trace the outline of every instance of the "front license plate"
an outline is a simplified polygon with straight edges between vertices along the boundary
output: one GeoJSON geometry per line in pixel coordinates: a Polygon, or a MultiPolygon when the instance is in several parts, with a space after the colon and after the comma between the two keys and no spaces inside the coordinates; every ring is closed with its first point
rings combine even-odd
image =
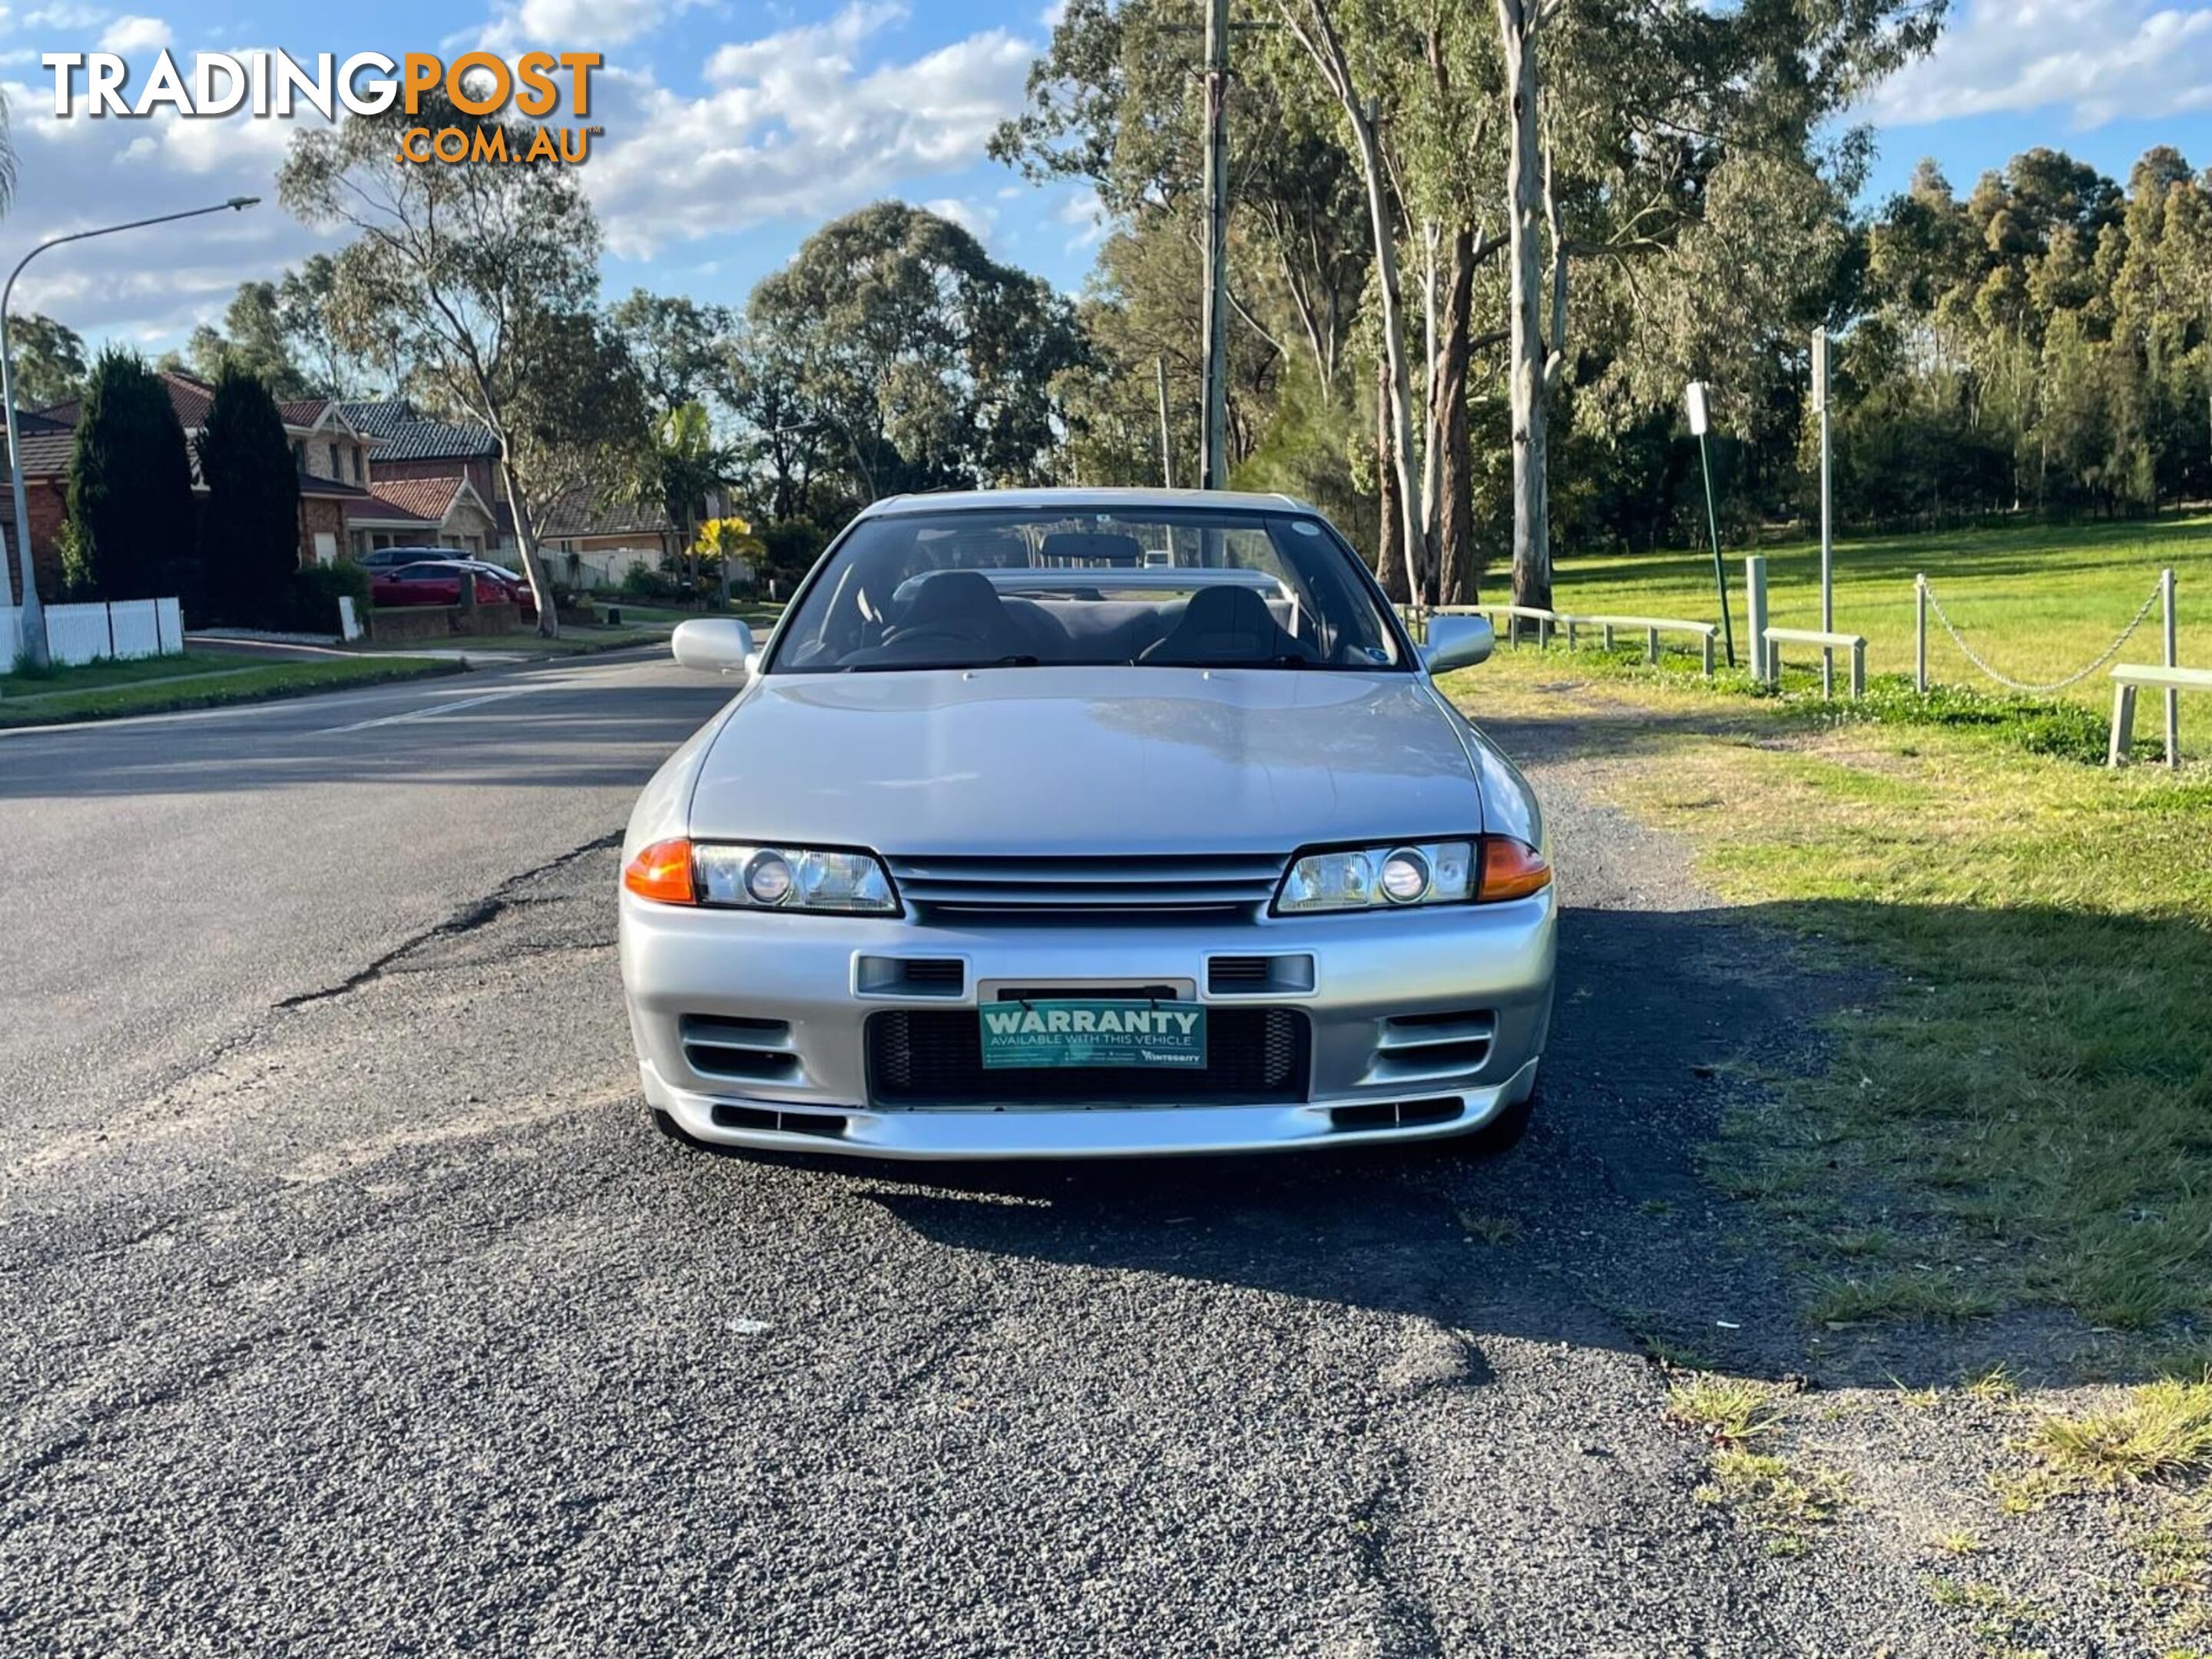
{"type": "Polygon", "coordinates": [[[1034,1000],[988,1004],[979,1010],[982,1065],[986,1069],[1014,1068],[1129,1067],[1203,1069],[1206,1063],[1206,1008],[1196,1003],[1103,999],[1034,1000]]]}

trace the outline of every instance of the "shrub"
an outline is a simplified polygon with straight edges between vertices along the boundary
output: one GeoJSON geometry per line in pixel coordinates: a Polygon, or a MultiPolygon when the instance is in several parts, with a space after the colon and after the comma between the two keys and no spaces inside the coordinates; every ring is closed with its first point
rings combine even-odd
{"type": "Polygon", "coordinates": [[[228,622],[253,626],[282,626],[292,603],[293,577],[301,568],[298,471],[278,409],[263,381],[228,362],[217,377],[204,429],[198,441],[202,477],[208,490],[199,539],[210,605],[228,622]]]}
{"type": "Polygon", "coordinates": [[[357,615],[365,628],[370,605],[371,579],[368,572],[359,565],[343,561],[328,566],[314,566],[295,569],[290,578],[277,626],[287,631],[326,634],[339,633],[338,600],[342,595],[353,597],[357,615]]]}
{"type": "Polygon", "coordinates": [[[193,504],[184,435],[164,384],[137,354],[112,346],[100,354],[83,401],[68,476],[67,515],[75,539],[75,560],[64,567],[71,589],[110,600],[155,598],[166,568],[192,553],[193,504]]]}
{"type": "Polygon", "coordinates": [[[686,586],[679,578],[650,568],[642,560],[633,562],[623,579],[622,590],[626,597],[635,601],[653,603],[678,603],[688,596],[686,586]]]}

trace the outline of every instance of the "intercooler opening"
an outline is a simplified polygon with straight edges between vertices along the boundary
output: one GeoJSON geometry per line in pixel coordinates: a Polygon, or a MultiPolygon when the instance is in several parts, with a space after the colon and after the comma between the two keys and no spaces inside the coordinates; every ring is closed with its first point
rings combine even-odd
{"type": "Polygon", "coordinates": [[[1463,1102],[1460,1097],[1452,1096],[1409,1101],[1370,1103],[1331,1109],[1331,1127],[1336,1130],[1367,1130],[1437,1124],[1454,1121],[1462,1114],[1463,1102]]]}

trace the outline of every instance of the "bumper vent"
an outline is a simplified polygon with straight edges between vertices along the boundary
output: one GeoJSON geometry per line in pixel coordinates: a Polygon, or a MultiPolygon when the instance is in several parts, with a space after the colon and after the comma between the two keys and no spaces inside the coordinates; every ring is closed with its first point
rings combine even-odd
{"type": "Polygon", "coordinates": [[[1225,1007],[1209,1012],[1207,1065],[1202,1069],[1083,1068],[986,1070],[981,1065],[979,1018],[974,1009],[887,1011],[870,1016],[866,1027],[867,1066],[871,1101],[893,1106],[1004,1107],[1066,1105],[1255,1104],[1304,1101],[1308,1092],[1311,1032],[1304,1012],[1294,1009],[1225,1007]]]}
{"type": "Polygon", "coordinates": [[[1270,854],[1152,856],[890,856],[886,860],[902,897],[924,913],[1022,920],[1109,920],[1118,915],[1202,915],[1255,910],[1270,903],[1284,869],[1285,857],[1270,854]]]}
{"type": "Polygon", "coordinates": [[[1364,1083],[1415,1083],[1458,1079],[1479,1071],[1489,1060],[1495,1032],[1495,1014],[1490,1010],[1463,1010],[1400,1016],[1383,1020],[1380,1036],[1364,1083]]]}
{"type": "Polygon", "coordinates": [[[843,1139],[849,1120],[844,1114],[801,1112],[719,1103],[712,1109],[713,1121],[719,1128],[774,1132],[830,1139],[843,1139]]]}
{"type": "Polygon", "coordinates": [[[679,1020],[679,1033],[686,1065],[701,1076],[777,1084],[795,1084],[802,1080],[801,1061],[793,1048],[789,1024],[782,1021],[720,1016],[684,1015],[679,1020]]]}
{"type": "Polygon", "coordinates": [[[1368,1130],[1438,1124],[1451,1121],[1462,1115],[1465,1103],[1457,1096],[1419,1100],[1366,1103],[1333,1109],[1329,1114],[1332,1128],[1340,1131],[1368,1130]]]}
{"type": "Polygon", "coordinates": [[[965,964],[959,958],[938,958],[862,956],[858,960],[855,985],[864,996],[958,998],[965,987],[965,964]]]}
{"type": "Polygon", "coordinates": [[[1301,995],[1311,993],[1316,984],[1315,958],[1307,953],[1275,956],[1219,956],[1208,960],[1207,988],[1210,995],[1301,995]]]}

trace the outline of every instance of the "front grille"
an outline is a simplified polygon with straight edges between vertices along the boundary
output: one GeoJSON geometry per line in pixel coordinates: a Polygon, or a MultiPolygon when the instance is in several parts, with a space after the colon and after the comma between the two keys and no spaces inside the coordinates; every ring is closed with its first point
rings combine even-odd
{"type": "Polygon", "coordinates": [[[902,900],[926,913],[1015,919],[1109,919],[1119,915],[1196,915],[1255,910],[1271,902],[1285,862],[1279,854],[1245,854],[1029,856],[892,855],[886,860],[902,900]]]}
{"type": "Polygon", "coordinates": [[[890,1011],[872,1015],[865,1030],[871,1100],[882,1105],[965,1107],[1068,1104],[1133,1105],[1151,1103],[1253,1104],[1303,1101],[1307,1096],[1310,1053],[1310,1027],[1303,1012],[1278,1008],[1215,1008],[1207,1016],[1207,1065],[1202,1069],[1093,1068],[986,1070],[981,1065],[980,1018],[975,1009],[890,1011]]]}

